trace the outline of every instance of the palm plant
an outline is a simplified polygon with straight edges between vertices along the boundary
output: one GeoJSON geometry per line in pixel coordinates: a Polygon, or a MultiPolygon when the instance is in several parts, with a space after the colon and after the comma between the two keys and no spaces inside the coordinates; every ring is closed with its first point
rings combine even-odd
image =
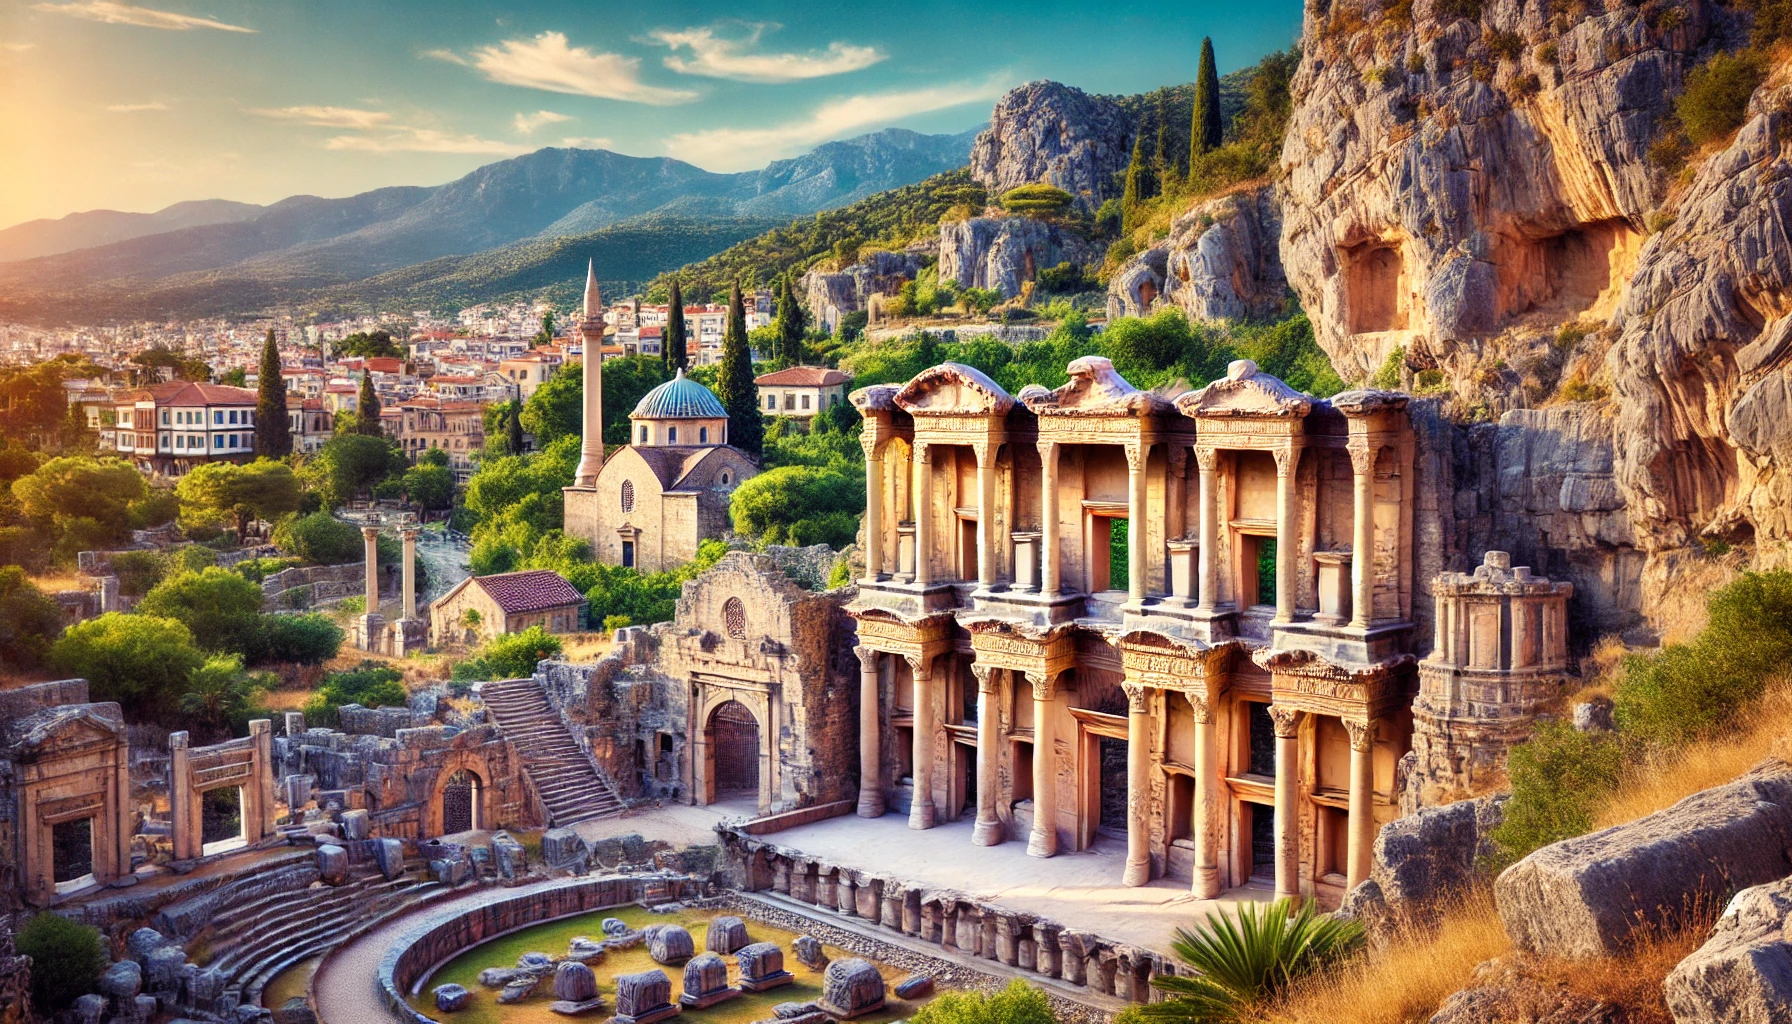
{"type": "Polygon", "coordinates": [[[1267,904],[1244,903],[1237,905],[1236,922],[1223,913],[1209,913],[1205,926],[1196,932],[1178,928],[1171,947],[1178,960],[1196,972],[1193,976],[1164,975],[1152,979],[1152,984],[1170,995],[1166,1001],[1129,1008],[1133,1020],[1185,1024],[1229,1024],[1245,1020],[1250,1009],[1283,993],[1294,980],[1349,955],[1363,945],[1366,933],[1361,923],[1319,914],[1311,901],[1292,911],[1287,898],[1267,904]]]}

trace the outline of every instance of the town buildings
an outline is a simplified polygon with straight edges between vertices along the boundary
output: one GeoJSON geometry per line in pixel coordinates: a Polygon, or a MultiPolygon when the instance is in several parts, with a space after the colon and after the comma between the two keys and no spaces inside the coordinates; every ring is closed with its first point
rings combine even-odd
{"type": "Polygon", "coordinates": [[[173,382],[127,392],[114,405],[115,451],[146,473],[177,477],[206,462],[220,460],[243,461],[253,458],[256,392],[246,389],[213,384],[173,382]]]}
{"type": "Polygon", "coordinates": [[[407,457],[414,463],[425,451],[434,448],[446,452],[457,484],[464,486],[474,471],[473,455],[485,446],[484,405],[478,402],[421,397],[402,402],[394,409],[382,409],[382,426],[399,441],[407,457]]]}
{"type": "Polygon", "coordinates": [[[845,387],[852,378],[837,369],[823,367],[793,366],[754,378],[761,408],[767,417],[782,416],[806,420],[845,403],[845,387]]]}

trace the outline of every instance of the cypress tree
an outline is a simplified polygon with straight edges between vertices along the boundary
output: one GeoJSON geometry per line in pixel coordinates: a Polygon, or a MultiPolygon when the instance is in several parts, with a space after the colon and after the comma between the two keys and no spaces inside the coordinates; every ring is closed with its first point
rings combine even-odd
{"type": "Polygon", "coordinates": [[[723,343],[717,385],[718,397],[728,414],[730,443],[758,459],[763,449],[764,424],[759,410],[741,290],[737,281],[731,288],[729,299],[729,312],[723,343]]]}
{"type": "Polygon", "coordinates": [[[1219,84],[1211,38],[1204,38],[1201,46],[1191,124],[1190,153],[1191,169],[1195,159],[1222,144],[1223,127],[1219,105],[1219,84]]]}
{"type": "Polygon", "coordinates": [[[663,357],[668,370],[688,369],[688,358],[685,321],[680,281],[675,277],[671,285],[668,314],[662,346],[663,357]]]}
{"type": "Polygon", "coordinates": [[[282,368],[274,330],[270,328],[267,333],[258,373],[258,392],[255,433],[255,449],[257,456],[273,459],[283,459],[292,452],[292,440],[286,405],[287,391],[282,374],[282,368]]]}
{"type": "Polygon", "coordinates": [[[784,278],[779,298],[778,323],[780,339],[780,349],[779,358],[782,363],[800,362],[803,354],[803,339],[806,326],[804,313],[796,299],[788,277],[784,278]]]}
{"type": "Polygon", "coordinates": [[[1154,156],[1158,177],[1163,189],[1167,191],[1170,183],[1179,173],[1179,158],[1172,144],[1170,108],[1168,90],[1161,90],[1159,94],[1156,109],[1157,132],[1154,156]]]}
{"type": "Polygon", "coordinates": [[[1135,137],[1135,143],[1126,175],[1122,203],[1122,231],[1129,234],[1136,228],[1140,204],[1149,197],[1149,174],[1145,164],[1143,133],[1135,137]]]}
{"type": "Polygon", "coordinates": [[[382,435],[380,420],[380,402],[371,379],[371,371],[364,370],[360,383],[357,404],[357,425],[359,433],[369,436],[378,437],[382,435]]]}
{"type": "Polygon", "coordinates": [[[522,403],[520,399],[511,401],[507,418],[506,431],[507,453],[511,455],[519,455],[523,453],[524,443],[524,437],[520,422],[520,408],[522,403]]]}

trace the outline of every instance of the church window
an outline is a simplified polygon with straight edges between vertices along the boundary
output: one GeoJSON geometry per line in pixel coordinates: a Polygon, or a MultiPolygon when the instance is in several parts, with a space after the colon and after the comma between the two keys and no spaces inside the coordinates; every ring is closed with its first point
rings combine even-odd
{"type": "Polygon", "coordinates": [[[639,434],[638,443],[645,444],[648,440],[648,428],[645,424],[639,427],[639,434]]]}
{"type": "Polygon", "coordinates": [[[621,486],[620,499],[621,509],[625,514],[634,511],[635,499],[634,485],[632,480],[624,480],[621,486]]]}
{"type": "Polygon", "coordinates": [[[731,597],[724,604],[723,611],[725,626],[728,634],[731,638],[744,640],[746,636],[745,614],[744,605],[738,597],[731,597]]]}
{"type": "Polygon", "coordinates": [[[708,442],[707,427],[699,427],[699,440],[700,444],[707,444],[708,442]]]}
{"type": "Polygon", "coordinates": [[[667,427],[667,440],[668,444],[676,444],[678,437],[676,427],[667,427]]]}
{"type": "Polygon", "coordinates": [[[724,486],[730,485],[731,480],[731,474],[727,471],[722,471],[720,478],[720,483],[724,486]]]}

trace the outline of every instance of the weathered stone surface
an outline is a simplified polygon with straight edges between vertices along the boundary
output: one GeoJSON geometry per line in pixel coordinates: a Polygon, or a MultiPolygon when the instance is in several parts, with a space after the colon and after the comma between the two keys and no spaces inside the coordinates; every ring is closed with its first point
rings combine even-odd
{"type": "Polygon", "coordinates": [[[383,876],[388,880],[393,880],[403,874],[405,869],[403,843],[398,839],[385,838],[372,840],[375,859],[383,876]]]}
{"type": "Polygon", "coordinates": [[[589,1001],[597,996],[597,981],[591,968],[583,963],[575,961],[566,961],[559,964],[555,971],[553,989],[556,1000],[579,1003],[589,1001]]]}
{"type": "Polygon", "coordinates": [[[104,1021],[108,1006],[106,998],[97,994],[90,993],[77,998],[72,1011],[76,1019],[82,1024],[100,1024],[104,1021]]]}
{"type": "Polygon", "coordinates": [[[670,1003],[671,982],[663,971],[657,970],[622,975],[616,978],[616,1018],[624,1024],[646,1024],[677,1013],[677,1008],[670,1003]]]}
{"type": "Polygon", "coordinates": [[[154,951],[168,944],[169,940],[160,932],[153,928],[143,927],[131,932],[126,941],[126,947],[129,955],[141,965],[146,965],[148,957],[154,951]]]}
{"type": "Polygon", "coordinates": [[[326,844],[317,847],[317,854],[320,879],[327,885],[338,886],[346,883],[349,878],[349,860],[347,850],[338,845],[326,844]]]}
{"type": "Polygon", "coordinates": [[[128,1005],[143,990],[143,974],[142,967],[134,961],[120,961],[112,964],[102,973],[98,985],[99,992],[113,1001],[115,1005],[128,1005]]]}
{"type": "Polygon", "coordinates": [[[1670,1009],[1679,1023],[1718,1021],[1740,1024],[1787,1024],[1792,1021],[1792,877],[1773,883],[1744,889],[1733,898],[1706,943],[1680,963],[1664,981],[1663,992],[1670,1009]]]}
{"type": "Polygon", "coordinates": [[[988,126],[974,141],[970,163],[971,175],[995,197],[1022,184],[1047,183],[1071,193],[1086,212],[1094,212],[1104,200],[1117,195],[1115,176],[1126,168],[1130,158],[1132,126],[1123,109],[1114,101],[1057,83],[1041,81],[1016,88],[996,103],[988,126]]]}
{"type": "Polygon", "coordinates": [[[540,975],[524,975],[516,977],[504,986],[496,998],[497,1003],[508,1004],[519,1002],[530,997],[542,979],[540,975]]]}
{"type": "Polygon", "coordinates": [[[1476,966],[1469,985],[1447,998],[1428,1024],[1622,1024],[1627,1018],[1622,1010],[1599,999],[1569,991],[1555,977],[1545,981],[1522,954],[1488,961],[1476,966]]]}
{"type": "Polygon", "coordinates": [[[573,830],[565,828],[548,829],[542,836],[542,859],[550,868],[566,870],[583,870],[588,851],[585,841],[573,830]]]}
{"type": "Polygon", "coordinates": [[[1089,243],[1055,223],[1019,216],[980,217],[941,223],[938,267],[941,280],[954,280],[959,286],[998,290],[1007,299],[1021,293],[1023,285],[1035,279],[1036,273],[1065,261],[1082,264],[1099,255],[1089,243]]]}
{"type": "Polygon", "coordinates": [[[1490,833],[1500,823],[1506,796],[1502,794],[1423,810],[1384,825],[1375,839],[1371,879],[1377,884],[1380,897],[1389,903],[1430,901],[1463,889],[1477,880],[1477,862],[1492,851],[1490,833]]]}
{"type": "Polygon", "coordinates": [[[680,1003],[686,1007],[701,1009],[740,995],[741,989],[729,986],[726,962],[718,954],[707,952],[694,957],[685,965],[680,1003]]]}
{"type": "Polygon", "coordinates": [[[801,278],[800,288],[804,304],[816,318],[818,326],[826,324],[829,331],[837,329],[840,319],[850,313],[866,309],[872,294],[894,295],[926,265],[925,253],[917,251],[892,252],[879,249],[866,255],[859,261],[833,273],[813,268],[801,278]]]}
{"type": "Polygon", "coordinates": [[[1282,312],[1291,294],[1279,260],[1280,210],[1273,188],[1266,186],[1199,203],[1173,219],[1170,235],[1164,241],[1130,258],[1110,280],[1107,309],[1110,320],[1124,316],[1146,316],[1159,309],[1177,306],[1193,321],[1211,321],[1274,317],[1282,312]]]}
{"type": "Polygon", "coordinates": [[[432,989],[432,996],[437,1009],[446,1012],[453,1012],[463,1009],[471,999],[471,992],[459,984],[443,984],[432,989]]]}
{"type": "Polygon", "coordinates": [[[686,929],[677,925],[656,925],[644,930],[650,956],[657,962],[670,965],[682,963],[695,953],[693,938],[686,929]]]}
{"type": "Polygon", "coordinates": [[[505,832],[498,832],[493,835],[491,842],[494,862],[500,876],[506,880],[514,880],[520,878],[527,873],[526,855],[523,847],[516,839],[505,832]]]}
{"type": "Polygon", "coordinates": [[[585,936],[576,936],[569,941],[568,958],[583,963],[594,963],[602,960],[607,949],[604,942],[585,936]]]}
{"type": "Polygon", "coordinates": [[[827,966],[829,961],[819,940],[809,935],[800,935],[793,941],[793,952],[799,962],[812,969],[818,970],[827,966]]]}
{"type": "Polygon", "coordinates": [[[885,982],[875,966],[862,958],[846,958],[829,964],[823,975],[823,994],[818,1001],[819,1008],[836,1017],[850,1019],[877,1011],[883,1007],[886,997],[885,982]]]}
{"type": "Polygon", "coordinates": [[[176,992],[180,989],[183,976],[183,968],[188,961],[184,950],[174,946],[165,946],[152,952],[144,969],[144,987],[147,991],[158,994],[176,992]]]}
{"type": "Polygon", "coordinates": [[[935,987],[934,979],[928,975],[912,975],[905,978],[894,986],[893,993],[897,998],[908,1000],[920,998],[932,993],[935,987]]]}
{"type": "Polygon", "coordinates": [[[351,840],[363,840],[371,837],[371,813],[365,809],[352,809],[343,812],[341,816],[341,824],[344,838],[351,840]]]}
{"type": "Polygon", "coordinates": [[[814,1002],[792,1002],[776,1003],[773,1008],[774,1017],[778,1019],[794,1019],[817,1011],[820,1007],[814,1002]]]}
{"type": "Polygon", "coordinates": [[[1676,914],[1727,889],[1776,881],[1792,873],[1792,772],[1777,761],[1735,782],[1694,794],[1669,808],[1629,823],[1544,847],[1505,870],[1496,881],[1495,897],[1506,930],[1519,948],[1557,957],[1616,955],[1638,928],[1673,927],[1676,914]]]}
{"type": "Polygon", "coordinates": [[[783,950],[774,942],[757,942],[741,948],[737,954],[740,987],[745,991],[755,992],[767,990],[794,982],[794,975],[784,969],[783,950]]]}
{"type": "Polygon", "coordinates": [[[748,945],[749,941],[746,923],[739,916],[725,915],[713,919],[706,928],[705,947],[707,951],[726,955],[735,953],[748,945]]]}
{"type": "Polygon", "coordinates": [[[520,955],[517,964],[518,970],[531,971],[544,971],[550,969],[554,966],[554,960],[548,953],[536,951],[529,951],[520,955]]]}
{"type": "Polygon", "coordinates": [[[1612,714],[1613,704],[1609,698],[1596,698],[1589,701],[1574,704],[1572,711],[1572,724],[1576,730],[1585,733],[1602,733],[1612,731],[1614,726],[1612,714]]]}
{"type": "Polygon", "coordinates": [[[275,1024],[318,1024],[317,1016],[303,996],[296,996],[289,999],[279,1007],[273,1010],[272,1017],[275,1024]]]}

